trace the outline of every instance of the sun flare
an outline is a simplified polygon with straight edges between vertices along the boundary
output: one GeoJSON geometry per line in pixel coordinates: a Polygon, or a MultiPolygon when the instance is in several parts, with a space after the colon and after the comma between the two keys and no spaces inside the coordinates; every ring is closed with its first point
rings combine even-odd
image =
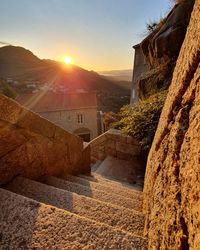
{"type": "Polygon", "coordinates": [[[72,60],[70,57],[65,57],[64,59],[64,63],[67,64],[71,64],[72,60]]]}

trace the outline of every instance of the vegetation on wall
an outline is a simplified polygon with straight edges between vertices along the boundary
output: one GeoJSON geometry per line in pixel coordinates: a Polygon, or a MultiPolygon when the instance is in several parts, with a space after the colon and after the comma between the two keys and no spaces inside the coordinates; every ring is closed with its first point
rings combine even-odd
{"type": "MultiPolygon", "coordinates": [[[[157,20],[151,20],[146,23],[146,27],[147,35],[152,33],[154,30],[158,28],[158,29],[162,27],[165,23],[166,21],[166,17],[168,16],[164,17],[161,16],[159,20],[155,21],[157,20]]],[[[170,7],[171,9],[174,5],[179,4],[184,1],[182,0],[169,0],[169,3],[171,7],[170,7]]]]}
{"type": "Polygon", "coordinates": [[[151,34],[154,30],[159,29],[163,26],[166,20],[166,18],[160,17],[160,20],[156,21],[154,21],[150,20],[150,21],[146,23],[146,31],[148,31],[144,33],[148,33],[145,35],[151,34]]]}
{"type": "Polygon", "coordinates": [[[155,68],[150,70],[145,74],[143,74],[143,75],[138,82],[139,87],[139,91],[138,94],[140,99],[145,99],[156,93],[161,91],[163,89],[168,89],[169,85],[170,85],[174,68],[175,64],[171,62],[167,62],[161,64],[155,68]]]}
{"type": "Polygon", "coordinates": [[[139,103],[132,107],[129,105],[123,107],[120,111],[114,118],[119,120],[111,123],[110,124],[110,128],[114,128],[122,130],[126,134],[130,135],[139,140],[143,145],[145,149],[149,149],[152,143],[161,113],[167,93],[167,90],[161,90],[161,91],[153,95],[146,99],[140,101],[139,103]]]}
{"type": "Polygon", "coordinates": [[[14,90],[5,80],[1,79],[0,80],[0,93],[4,94],[4,95],[13,99],[15,99],[17,94],[14,90]]]}

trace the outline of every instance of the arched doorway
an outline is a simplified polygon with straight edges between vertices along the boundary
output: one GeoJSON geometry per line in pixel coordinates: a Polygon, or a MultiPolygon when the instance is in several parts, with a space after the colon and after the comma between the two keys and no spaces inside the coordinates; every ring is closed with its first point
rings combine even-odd
{"type": "Polygon", "coordinates": [[[89,142],[91,138],[91,131],[87,128],[80,128],[76,129],[73,133],[77,135],[82,138],[84,142],[89,142]]]}

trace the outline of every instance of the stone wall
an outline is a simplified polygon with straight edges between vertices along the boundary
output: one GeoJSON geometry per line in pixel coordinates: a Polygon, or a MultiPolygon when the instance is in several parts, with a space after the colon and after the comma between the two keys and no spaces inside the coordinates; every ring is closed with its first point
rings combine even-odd
{"type": "Polygon", "coordinates": [[[90,158],[88,153],[90,149],[88,148],[83,149],[83,141],[78,137],[71,134],[34,113],[24,108],[14,101],[4,96],[0,95],[0,186],[8,182],[17,175],[22,175],[29,178],[36,179],[43,175],[59,175],[65,173],[81,173],[90,172],[90,158]]]}
{"type": "Polygon", "coordinates": [[[139,44],[132,47],[135,49],[134,60],[133,73],[131,89],[131,101],[130,99],[131,104],[137,103],[139,99],[139,95],[138,93],[139,89],[138,82],[142,75],[146,73],[148,70],[147,64],[145,60],[145,57],[143,53],[139,44]]]}
{"type": "Polygon", "coordinates": [[[98,136],[97,135],[97,108],[95,107],[91,107],[87,108],[84,108],[68,110],[58,111],[54,111],[38,112],[38,114],[52,122],[66,130],[70,132],[70,133],[74,133],[75,130],[82,128],[86,128],[90,131],[90,135],[91,139],[93,139],[98,136]],[[79,124],[78,121],[78,114],[82,114],[83,116],[83,123],[79,124]]]}
{"type": "Polygon", "coordinates": [[[181,249],[186,250],[190,249],[196,250],[200,249],[200,19],[200,0],[196,0],[189,25],[183,45],[181,49],[174,73],[172,82],[162,113],[154,140],[148,159],[147,169],[145,178],[144,197],[144,211],[146,219],[145,226],[145,233],[148,237],[149,241],[149,249],[176,250],[181,249]]]}
{"type": "Polygon", "coordinates": [[[91,158],[92,162],[95,162],[99,160],[102,161],[107,157],[105,156],[112,156],[120,159],[127,160],[131,160],[135,158],[141,154],[141,147],[137,140],[136,140],[130,136],[125,135],[120,132],[119,130],[112,129],[110,130],[91,141],[89,144],[91,148],[91,158]]]}

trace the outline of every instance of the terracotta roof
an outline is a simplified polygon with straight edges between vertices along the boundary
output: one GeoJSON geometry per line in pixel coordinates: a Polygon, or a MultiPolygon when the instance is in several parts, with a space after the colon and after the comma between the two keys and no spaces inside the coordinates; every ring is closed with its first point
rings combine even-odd
{"type": "Polygon", "coordinates": [[[48,92],[42,91],[44,92],[40,92],[32,94],[25,94],[19,95],[16,99],[17,103],[18,102],[29,109],[30,109],[36,112],[56,111],[61,110],[68,110],[84,108],[93,107],[97,107],[96,94],[95,92],[79,93],[75,92],[69,93],[56,93],[49,91],[48,92]]]}

